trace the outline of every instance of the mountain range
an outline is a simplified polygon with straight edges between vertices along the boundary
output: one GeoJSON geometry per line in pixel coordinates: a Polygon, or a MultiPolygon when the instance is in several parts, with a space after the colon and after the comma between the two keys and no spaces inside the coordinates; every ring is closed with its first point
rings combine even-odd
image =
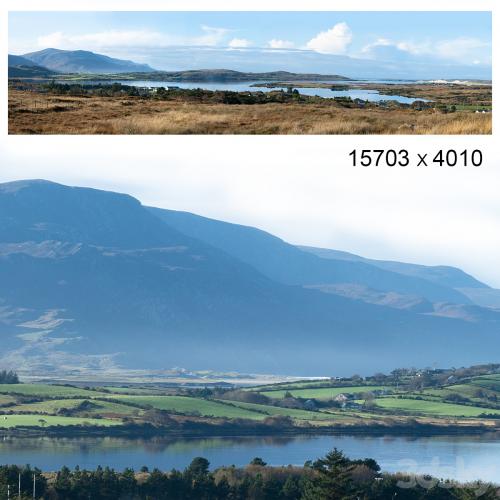
{"type": "Polygon", "coordinates": [[[36,65],[52,72],[59,73],[116,73],[139,72],[148,72],[155,71],[149,65],[136,63],[132,61],[118,59],[88,51],[82,50],[76,50],[70,51],[51,48],[48,48],[43,50],[24,54],[21,56],[15,56],[9,55],[9,67],[16,67],[19,63],[19,59],[27,60],[36,65]]]}
{"type": "MultiPolygon", "coordinates": [[[[351,79],[407,79],[411,80],[428,79],[474,79],[491,80],[492,74],[491,65],[451,63],[444,64],[424,62],[416,60],[408,61],[375,60],[349,57],[344,55],[324,54],[309,50],[280,50],[249,48],[233,50],[212,47],[175,46],[166,48],[149,50],[146,55],[153,66],[162,70],[158,72],[174,77],[176,73],[189,73],[173,81],[208,81],[209,72],[216,68],[230,68],[216,71],[247,73],[281,73],[276,70],[287,70],[281,79],[289,80],[291,74],[302,74],[305,79],[313,80],[322,75],[326,80],[343,79],[337,75],[344,75],[351,79]],[[202,78],[196,73],[200,71],[204,73],[202,78]]],[[[142,64],[84,50],[65,50],[49,48],[17,56],[9,56],[9,75],[16,76],[16,64],[11,65],[11,58],[20,57],[50,71],[58,73],[86,73],[90,74],[149,73],[159,71],[146,64],[142,64]]],[[[24,63],[22,76],[29,77],[29,71],[24,63]]]]}
{"type": "Polygon", "coordinates": [[[118,365],[130,368],[161,368],[179,366],[192,368],[309,375],[365,373],[404,366],[459,365],[493,361],[491,356],[500,345],[500,309],[481,306],[467,290],[482,291],[493,296],[496,291],[455,267],[436,267],[372,260],[338,251],[295,246],[259,229],[223,222],[188,213],[144,206],[131,196],[87,188],[71,187],[41,180],[29,180],[0,184],[0,332],[3,347],[0,365],[38,373],[78,370],[82,366],[109,370],[118,365]]]}

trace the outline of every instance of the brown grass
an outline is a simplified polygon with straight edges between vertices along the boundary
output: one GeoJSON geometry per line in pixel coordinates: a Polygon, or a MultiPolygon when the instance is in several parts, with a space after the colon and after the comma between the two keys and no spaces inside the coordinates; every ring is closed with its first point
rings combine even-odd
{"type": "Polygon", "coordinates": [[[10,89],[9,94],[9,134],[317,134],[492,134],[492,113],[459,112],[444,114],[432,110],[418,111],[407,109],[352,109],[344,108],[332,101],[311,104],[289,103],[275,103],[259,105],[235,105],[188,103],[177,101],[160,101],[137,98],[83,97],[59,96],[20,91],[10,89]]]}

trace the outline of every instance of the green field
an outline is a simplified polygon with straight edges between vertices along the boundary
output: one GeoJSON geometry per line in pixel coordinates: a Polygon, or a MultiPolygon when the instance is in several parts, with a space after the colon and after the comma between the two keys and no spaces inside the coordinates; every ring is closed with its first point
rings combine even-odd
{"type": "Polygon", "coordinates": [[[142,405],[143,406],[150,406],[157,409],[174,411],[183,414],[194,414],[198,413],[204,416],[235,418],[264,419],[266,416],[250,410],[229,405],[217,401],[181,396],[141,396],[115,395],[116,401],[124,401],[142,405]]]}
{"type": "Polygon", "coordinates": [[[78,388],[74,387],[44,384],[0,384],[0,394],[21,394],[27,396],[46,398],[77,397],[91,398],[100,396],[101,397],[106,396],[105,393],[78,388]]]}
{"type": "Polygon", "coordinates": [[[338,387],[311,389],[299,389],[268,391],[263,391],[259,393],[271,398],[276,399],[280,399],[284,398],[286,392],[290,392],[294,397],[308,399],[329,400],[334,398],[340,394],[355,394],[369,392],[376,390],[387,390],[392,388],[385,386],[355,386],[351,387],[338,387]]]}
{"type": "Polygon", "coordinates": [[[120,425],[119,421],[103,419],[96,419],[43,415],[28,414],[18,415],[12,415],[0,415],[0,428],[10,428],[18,426],[42,426],[41,419],[46,422],[42,427],[57,426],[80,425],[108,426],[120,425]]]}
{"type": "Polygon", "coordinates": [[[361,385],[355,378],[352,386],[320,387],[336,381],[299,381],[295,383],[277,384],[228,391],[220,390],[206,390],[139,385],[97,387],[93,390],[67,385],[33,384],[0,384],[0,409],[5,413],[0,415],[0,430],[18,425],[40,427],[40,418],[46,421],[45,427],[53,425],[118,425],[127,420],[137,424],[152,423],[156,425],[157,416],[146,410],[153,409],[163,410],[175,415],[212,418],[245,419],[260,421],[273,416],[288,416],[299,426],[313,425],[317,426],[364,424],[386,422],[389,416],[403,421],[417,415],[422,419],[428,418],[431,423],[437,418],[461,420],[470,425],[469,419],[485,415],[500,415],[500,404],[495,397],[500,395],[500,375],[486,375],[473,377],[461,376],[455,384],[442,384],[439,379],[422,390],[415,390],[409,380],[397,380],[398,385],[361,385]],[[376,391],[386,391],[374,396],[375,405],[340,405],[331,401],[340,394],[351,394],[350,400],[362,404],[367,397],[362,393],[372,393],[376,391]],[[269,397],[266,404],[243,402],[236,399],[252,399],[247,390],[269,397]],[[288,391],[297,400],[290,402],[298,408],[287,408],[276,406],[288,391]],[[467,400],[446,400],[457,395],[467,400]],[[311,403],[318,411],[308,410],[311,403]]]}
{"type": "Polygon", "coordinates": [[[130,387],[125,387],[105,386],[104,388],[105,390],[115,394],[143,395],[155,395],[161,393],[161,389],[155,388],[146,388],[136,387],[138,388],[130,387]]]}
{"type": "Polygon", "coordinates": [[[322,380],[308,380],[293,382],[283,383],[279,383],[271,385],[264,385],[248,387],[242,390],[251,391],[255,391],[268,390],[272,387],[278,390],[282,389],[285,390],[299,388],[314,388],[319,387],[326,385],[331,385],[330,379],[324,379],[322,380]]]}
{"type": "Polygon", "coordinates": [[[466,398],[473,400],[480,401],[476,394],[477,390],[481,390],[487,394],[492,395],[497,393],[493,390],[482,387],[476,384],[470,383],[472,384],[460,384],[449,386],[443,388],[437,389],[427,389],[423,391],[418,393],[419,395],[436,397],[440,398],[444,398],[452,394],[457,394],[466,398]]]}
{"type": "Polygon", "coordinates": [[[230,401],[231,404],[241,408],[265,413],[263,417],[278,415],[285,416],[300,420],[334,420],[338,416],[331,413],[329,414],[317,411],[309,411],[305,410],[284,408],[268,405],[264,405],[244,402],[230,401]]]}
{"type": "Polygon", "coordinates": [[[471,384],[478,387],[492,390],[500,393],[500,375],[491,375],[487,376],[477,377],[471,380],[470,383],[471,384]]]}
{"type": "Polygon", "coordinates": [[[484,413],[500,415],[500,410],[461,405],[435,401],[392,398],[388,397],[374,400],[380,408],[392,410],[398,410],[411,413],[417,413],[438,416],[463,417],[477,417],[484,413]]]}
{"type": "MultiPolygon", "coordinates": [[[[74,409],[89,399],[64,399],[60,400],[54,399],[34,403],[20,404],[13,407],[9,407],[9,410],[21,413],[43,413],[52,414],[56,413],[62,409],[74,409]]],[[[89,408],[84,410],[84,413],[97,414],[116,414],[126,416],[138,411],[136,408],[118,403],[114,403],[106,401],[94,400],[90,400],[93,405],[89,408]]]]}

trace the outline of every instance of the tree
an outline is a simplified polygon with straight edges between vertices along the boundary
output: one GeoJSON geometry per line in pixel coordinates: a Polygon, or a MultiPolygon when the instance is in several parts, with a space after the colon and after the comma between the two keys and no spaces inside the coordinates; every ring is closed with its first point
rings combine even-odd
{"type": "Polygon", "coordinates": [[[56,479],[54,484],[54,488],[60,498],[71,498],[72,486],[72,476],[71,472],[68,467],[64,466],[57,474],[56,479]]]}
{"type": "Polygon", "coordinates": [[[344,455],[342,451],[335,448],[323,458],[318,460],[313,463],[313,469],[319,474],[317,479],[306,484],[304,495],[305,500],[313,499],[318,500],[340,500],[348,497],[352,485],[351,476],[352,469],[356,465],[344,455]]]}
{"type": "Polygon", "coordinates": [[[259,466],[266,466],[267,464],[263,459],[259,457],[256,457],[251,460],[250,465],[259,466]]]}
{"type": "Polygon", "coordinates": [[[188,468],[186,469],[186,473],[193,476],[197,477],[202,476],[206,476],[209,471],[209,465],[210,465],[208,460],[202,457],[195,457],[192,461],[188,468]]]}
{"type": "Polygon", "coordinates": [[[288,500],[293,500],[301,498],[301,488],[298,479],[292,476],[289,476],[283,485],[281,492],[281,496],[288,500]]]}

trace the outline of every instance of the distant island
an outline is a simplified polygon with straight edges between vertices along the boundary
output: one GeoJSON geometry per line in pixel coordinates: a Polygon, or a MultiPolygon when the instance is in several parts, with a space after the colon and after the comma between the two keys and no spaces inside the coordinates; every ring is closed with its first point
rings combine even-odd
{"type": "Polygon", "coordinates": [[[171,71],[134,72],[117,75],[115,74],[72,74],[62,75],[62,80],[84,80],[88,79],[93,80],[97,78],[100,80],[116,80],[118,76],[120,80],[148,80],[178,82],[207,82],[226,83],[264,81],[267,82],[291,81],[296,82],[314,81],[312,82],[333,81],[348,81],[351,79],[344,76],[333,74],[301,73],[296,73],[284,71],[262,72],[244,72],[227,69],[200,69],[199,70],[171,71]]]}

